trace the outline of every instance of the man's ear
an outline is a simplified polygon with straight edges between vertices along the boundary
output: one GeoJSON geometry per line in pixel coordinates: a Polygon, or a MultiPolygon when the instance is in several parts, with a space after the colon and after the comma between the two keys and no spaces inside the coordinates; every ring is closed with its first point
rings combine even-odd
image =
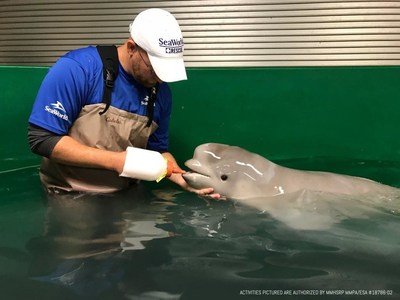
{"type": "Polygon", "coordinates": [[[132,54],[138,50],[138,49],[135,42],[131,39],[128,39],[127,44],[128,53],[132,53],[132,54]]]}

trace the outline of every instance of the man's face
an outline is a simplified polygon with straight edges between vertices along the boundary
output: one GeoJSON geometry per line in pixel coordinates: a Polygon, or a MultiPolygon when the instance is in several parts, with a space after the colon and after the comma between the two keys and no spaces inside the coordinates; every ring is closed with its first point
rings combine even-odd
{"type": "Polygon", "coordinates": [[[136,50],[135,55],[133,55],[131,59],[132,71],[133,76],[139,83],[148,88],[155,86],[157,83],[161,83],[161,80],[157,76],[152,67],[148,56],[146,52],[136,44],[136,50]]]}

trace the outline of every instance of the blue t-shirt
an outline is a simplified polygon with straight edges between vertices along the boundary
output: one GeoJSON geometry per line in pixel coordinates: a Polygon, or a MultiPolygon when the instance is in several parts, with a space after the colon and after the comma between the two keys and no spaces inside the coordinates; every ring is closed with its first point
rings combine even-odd
{"type": "MultiPolygon", "coordinates": [[[[101,59],[95,46],[92,46],[71,51],[60,58],[48,72],[38,92],[29,120],[33,124],[59,135],[66,135],[82,109],[86,105],[102,103],[104,89],[103,68],[101,59]]],[[[117,108],[140,115],[146,116],[148,95],[148,89],[140,84],[119,65],[119,73],[116,79],[111,97],[111,105],[117,108]]],[[[147,148],[156,151],[168,151],[168,133],[172,102],[170,89],[166,83],[160,83],[158,90],[154,110],[153,120],[157,123],[158,128],[149,138],[147,148]]]]}

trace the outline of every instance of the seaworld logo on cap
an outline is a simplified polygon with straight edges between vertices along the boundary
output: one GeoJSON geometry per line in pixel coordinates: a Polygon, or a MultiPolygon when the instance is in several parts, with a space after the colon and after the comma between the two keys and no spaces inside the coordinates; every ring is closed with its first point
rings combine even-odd
{"type": "Polygon", "coordinates": [[[183,38],[177,39],[164,40],[163,38],[159,38],[159,46],[165,48],[165,53],[169,54],[182,53],[183,51],[184,41],[183,43],[183,38]]]}

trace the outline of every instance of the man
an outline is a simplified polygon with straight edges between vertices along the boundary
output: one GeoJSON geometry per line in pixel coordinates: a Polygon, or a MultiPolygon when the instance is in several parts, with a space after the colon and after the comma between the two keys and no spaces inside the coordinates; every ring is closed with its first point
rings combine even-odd
{"type": "Polygon", "coordinates": [[[201,195],[218,196],[214,194],[212,188],[196,190],[188,186],[181,176],[182,172],[172,154],[168,152],[168,131],[171,109],[171,92],[166,82],[173,82],[187,79],[183,58],[183,39],[177,20],[168,12],[161,9],[149,9],[140,13],[130,25],[130,37],[123,45],[117,48],[119,64],[118,72],[112,92],[110,106],[102,103],[105,86],[103,75],[103,65],[96,47],[90,47],[74,50],[61,57],[49,71],[41,85],[29,119],[28,141],[33,152],[43,156],[40,172],[40,179],[48,191],[56,193],[74,191],[108,193],[128,188],[137,179],[146,179],[143,174],[161,169],[163,176],[168,173],[169,179],[185,189],[201,195]],[[160,152],[164,159],[159,160],[160,152]]]}

